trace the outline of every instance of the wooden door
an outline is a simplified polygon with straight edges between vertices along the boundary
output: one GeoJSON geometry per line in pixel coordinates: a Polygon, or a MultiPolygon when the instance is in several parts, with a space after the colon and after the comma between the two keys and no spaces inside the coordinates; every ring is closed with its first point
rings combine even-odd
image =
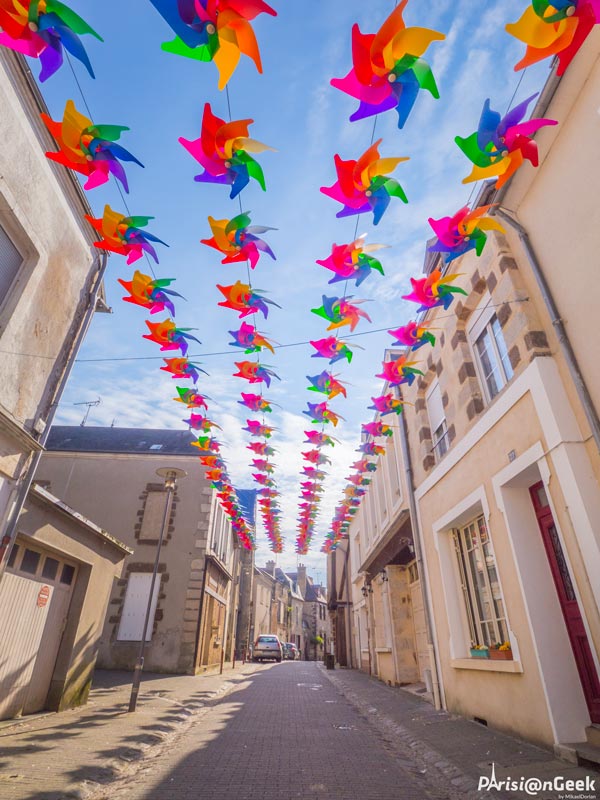
{"type": "Polygon", "coordinates": [[[556,589],[584,694],[593,723],[600,723],[600,682],[570,574],[543,484],[541,481],[530,488],[530,493],[556,589]]]}

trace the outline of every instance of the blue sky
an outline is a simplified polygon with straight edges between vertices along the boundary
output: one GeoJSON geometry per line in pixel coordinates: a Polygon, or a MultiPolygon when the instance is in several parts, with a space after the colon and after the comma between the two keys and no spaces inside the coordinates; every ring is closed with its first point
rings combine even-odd
{"type": "MultiPolygon", "coordinates": [[[[177,278],[173,287],[187,299],[177,303],[177,324],[195,328],[202,345],[190,348],[193,355],[230,351],[230,355],[196,357],[210,374],[200,388],[214,399],[210,414],[223,428],[224,453],[235,483],[251,486],[244,409],[236,403],[240,391],[253,391],[245,381],[231,377],[239,350],[229,347],[228,330],[239,326],[236,313],[216,306],[221,298],[214,284],[229,284],[246,277],[245,265],[221,265],[218,254],[198,243],[211,235],[206,217],[229,218],[240,211],[225,187],[194,183],[199,166],[176,140],[181,136],[192,139],[199,135],[203,105],[209,101],[215,114],[227,118],[226,94],[218,91],[216,67],[161,52],[160,43],[171,38],[170,29],[148,1],[92,3],[70,2],[105,39],[104,45],[86,36],[85,42],[97,76],[94,82],[77,62],[74,66],[95,122],[129,125],[121,143],[146,165],[128,167],[130,213],[156,217],[148,229],[171,245],[160,249],[156,276],[177,278]]],[[[328,256],[332,244],[352,241],[356,218],[336,219],[338,205],[318,191],[335,180],[333,154],[356,159],[370,144],[373,121],[347,122],[356,102],[328,85],[331,77],[344,77],[351,65],[351,25],[357,21],[364,32],[374,32],[393,8],[391,0],[330,0],[308,3],[272,0],[279,17],[260,16],[254,23],[262,54],[264,75],[244,56],[229,85],[233,119],[254,118],[251,135],[278,150],[259,156],[267,181],[266,194],[253,182],[242,194],[243,209],[251,212],[253,223],[278,228],[266,235],[278,260],[262,258],[251,280],[283,308],[273,310],[258,328],[283,345],[325,336],[323,320],[310,313],[325,293],[333,296],[342,285],[327,287],[331,274],[314,263],[328,256]]],[[[383,137],[382,155],[411,157],[395,173],[409,197],[409,205],[394,202],[377,228],[366,214],[359,219],[358,233],[390,247],[380,253],[386,277],[374,273],[353,295],[370,301],[363,306],[374,322],[359,324],[358,350],[351,365],[339,367],[340,378],[348,383],[348,399],[336,398],[331,406],[346,418],[335,432],[341,443],[327,453],[333,458],[312,553],[301,560],[324,578],[324,561],[318,552],[359,441],[360,423],[371,419],[370,399],[382,386],[375,377],[390,336],[368,330],[403,325],[415,312],[401,297],[421,270],[426,240],[432,235],[426,219],[454,213],[470,196],[472,187],[460,181],[471,169],[452,139],[475,131],[484,100],[490,96],[492,107],[505,112],[520,78],[512,69],[523,47],[504,31],[504,25],[520,17],[527,0],[431,0],[427,3],[412,0],[405,13],[406,24],[430,27],[447,34],[446,41],[433,44],[426,54],[439,84],[440,101],[422,92],[404,130],[397,130],[394,110],[377,119],[376,138],[383,137]]],[[[185,409],[172,401],[176,382],[158,369],[163,363],[155,345],[143,340],[145,311],[122,302],[117,277],[128,279],[133,271],[120,256],[111,257],[105,283],[113,315],[96,315],[56,418],[60,424],[79,424],[85,408],[73,404],[102,397],[102,404],[91,411],[88,424],[153,427],[181,427],[185,409]],[[89,361],[104,358],[140,359],[127,361],[89,361]]],[[[306,375],[319,373],[327,362],[311,358],[312,348],[304,344],[283,349],[264,359],[282,378],[265,394],[280,406],[274,410],[277,479],[282,498],[286,551],[278,563],[295,567],[294,546],[303,432],[311,425],[301,412],[321,396],[306,391],[306,375]]],[[[60,118],[67,98],[85,110],[71,70],[67,66],[41,88],[55,120],[60,118]]],[[[549,68],[548,62],[525,72],[514,103],[542,88],[549,68]]],[[[107,201],[115,210],[125,210],[113,183],[86,194],[98,217],[107,201]]],[[[259,532],[258,562],[269,556],[265,537],[259,532]]]]}

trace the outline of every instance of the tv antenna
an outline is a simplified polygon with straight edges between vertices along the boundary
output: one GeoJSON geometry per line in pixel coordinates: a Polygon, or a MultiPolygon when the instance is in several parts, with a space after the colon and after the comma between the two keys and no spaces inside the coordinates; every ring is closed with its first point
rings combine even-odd
{"type": "Polygon", "coordinates": [[[79,406],[83,405],[87,406],[87,408],[83,418],[80,424],[81,428],[85,426],[90,412],[91,408],[99,406],[102,402],[100,396],[97,400],[93,401],[88,401],[75,403],[72,405],[79,405],[79,406]]]}

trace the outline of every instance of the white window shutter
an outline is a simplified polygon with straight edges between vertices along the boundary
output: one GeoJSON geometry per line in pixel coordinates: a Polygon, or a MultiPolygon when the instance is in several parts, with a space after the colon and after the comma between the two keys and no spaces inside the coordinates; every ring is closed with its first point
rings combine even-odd
{"type": "Polygon", "coordinates": [[[2,304],[8,293],[17,275],[19,268],[23,262],[23,258],[3,228],[0,225],[0,304],[2,304]]]}
{"type": "MultiPolygon", "coordinates": [[[[131,573],[129,576],[124,605],[123,606],[117,639],[121,641],[141,641],[142,636],[152,577],[152,573],[131,573]]],[[[161,580],[159,575],[157,575],[154,587],[146,641],[151,641],[155,613],[161,580]]]]}
{"type": "Polygon", "coordinates": [[[431,430],[432,434],[439,429],[445,419],[445,414],[442,401],[441,391],[438,383],[436,382],[431,388],[426,398],[427,407],[431,430]]]}

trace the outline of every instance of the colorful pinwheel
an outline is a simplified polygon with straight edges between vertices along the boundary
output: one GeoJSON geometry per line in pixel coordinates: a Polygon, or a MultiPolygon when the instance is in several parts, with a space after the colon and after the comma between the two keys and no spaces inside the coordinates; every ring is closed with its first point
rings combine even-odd
{"type": "Polygon", "coordinates": [[[192,446],[194,446],[205,452],[211,452],[215,453],[219,452],[220,448],[220,444],[216,439],[209,437],[202,437],[202,436],[192,443],[192,446]]]}
{"type": "Polygon", "coordinates": [[[258,362],[245,361],[241,362],[234,362],[239,371],[232,376],[239,377],[249,381],[251,383],[259,383],[263,382],[270,386],[272,377],[281,380],[277,374],[272,370],[262,365],[258,362]]]}
{"type": "Polygon", "coordinates": [[[301,412],[310,418],[314,424],[329,423],[336,427],[340,419],[345,419],[332,411],[328,406],[326,402],[323,402],[318,404],[307,403],[308,409],[309,410],[301,412]]]}
{"type": "Polygon", "coordinates": [[[391,427],[380,421],[374,421],[366,424],[362,424],[361,428],[364,433],[371,436],[376,437],[384,436],[389,437],[393,436],[393,431],[391,427]]]}
{"type": "Polygon", "coordinates": [[[186,149],[204,168],[204,172],[194,177],[196,182],[225,184],[231,186],[230,198],[235,198],[249,182],[250,178],[255,179],[264,191],[266,189],[263,172],[260,166],[249,154],[262,152],[273,149],[249,137],[248,127],[254,120],[238,120],[227,123],[213,114],[210,104],[205,103],[200,139],[190,141],[180,136],[179,141],[186,149]]]}
{"type": "Polygon", "coordinates": [[[261,252],[267,253],[275,260],[275,256],[266,242],[256,235],[274,229],[269,227],[261,226],[249,226],[251,220],[249,215],[244,212],[230,219],[216,220],[209,216],[208,220],[214,236],[209,239],[201,239],[202,243],[217,250],[224,255],[221,263],[225,264],[243,261],[248,261],[252,269],[254,269],[260,257],[261,252]]]}
{"type": "Polygon", "coordinates": [[[354,331],[360,319],[363,318],[371,322],[370,317],[363,311],[358,308],[358,304],[366,301],[362,300],[356,300],[353,305],[347,301],[351,298],[326,297],[324,294],[322,297],[323,304],[320,308],[311,309],[312,313],[322,317],[331,323],[326,330],[332,330],[346,325],[350,325],[350,330],[354,331]]]}
{"type": "Polygon", "coordinates": [[[315,449],[310,451],[304,452],[302,454],[303,459],[310,463],[317,465],[327,464],[331,464],[331,460],[325,455],[321,453],[319,449],[315,449]]]}
{"type": "Polygon", "coordinates": [[[373,442],[366,442],[362,444],[356,449],[365,455],[370,456],[380,456],[386,454],[386,448],[373,442]]]}
{"type": "Polygon", "coordinates": [[[429,331],[428,326],[422,323],[411,321],[406,325],[394,330],[389,330],[388,333],[395,338],[392,346],[406,346],[415,351],[427,343],[435,345],[436,340],[434,335],[429,331]]]}
{"type": "Polygon", "coordinates": [[[395,398],[391,392],[381,396],[371,398],[374,405],[368,407],[377,411],[383,416],[384,416],[390,413],[394,413],[398,415],[403,412],[403,402],[399,399],[395,398]]]}
{"type": "Polygon", "coordinates": [[[142,337],[161,345],[161,351],[180,349],[183,356],[186,356],[189,346],[188,341],[192,340],[200,344],[201,342],[195,337],[188,333],[192,328],[177,328],[175,324],[171,319],[156,323],[145,321],[150,333],[142,337]]]}
{"type": "Polygon", "coordinates": [[[327,371],[323,371],[318,375],[312,376],[306,376],[311,384],[308,388],[309,391],[316,391],[327,395],[328,399],[332,399],[340,394],[347,398],[347,393],[344,384],[336,379],[333,374],[327,371]]]}
{"type": "Polygon", "coordinates": [[[451,281],[457,278],[458,274],[448,275],[443,275],[439,269],[434,269],[426,278],[418,279],[410,279],[413,290],[410,294],[401,297],[420,304],[419,312],[431,309],[440,306],[447,310],[453,301],[455,294],[459,293],[463,295],[468,295],[464,289],[450,285],[451,281]]]}
{"type": "Polygon", "coordinates": [[[79,36],[89,34],[101,41],[104,41],[88,24],[65,4],[56,0],[0,0],[0,45],[27,56],[40,59],[41,65],[39,80],[43,82],[53,75],[63,64],[63,48],[83,64],[92,78],[95,77],[89,58],[79,36]]]}
{"type": "Polygon", "coordinates": [[[304,441],[316,447],[329,446],[334,446],[334,442],[338,440],[322,432],[318,432],[313,430],[304,431],[307,439],[304,441]]]}
{"type": "Polygon", "coordinates": [[[505,26],[508,33],[527,45],[525,56],[515,65],[515,71],[525,68],[546,58],[557,56],[559,63],[556,74],[561,77],[595,25],[600,23],[600,3],[596,0],[532,0],[518,21],[505,26]]]}
{"type": "Polygon", "coordinates": [[[330,280],[329,284],[347,280],[350,281],[354,280],[357,288],[363,281],[370,276],[372,269],[384,275],[382,264],[375,258],[369,254],[387,246],[378,244],[364,245],[366,234],[351,243],[342,245],[333,244],[331,255],[326,260],[317,260],[316,263],[334,272],[335,276],[330,280]]]}
{"type": "Polygon", "coordinates": [[[117,280],[131,296],[122,298],[125,301],[149,309],[151,314],[159,313],[166,309],[175,317],[175,308],[169,297],[182,297],[179,294],[166,288],[176,279],[154,279],[136,270],[131,281],[117,280]]]}
{"type": "Polygon", "coordinates": [[[272,412],[272,409],[268,401],[263,398],[262,395],[250,394],[241,393],[242,400],[238,401],[239,404],[243,405],[250,410],[256,412],[272,412]]]}
{"type": "Polygon", "coordinates": [[[126,192],[129,192],[126,174],[120,161],[133,162],[144,167],[132,154],[116,143],[122,133],[130,128],[113,125],[95,125],[77,110],[72,100],[68,100],[66,106],[62,122],[55,122],[46,113],[40,116],[57,142],[60,148],[59,153],[47,152],[46,157],[87,177],[84,189],[89,190],[106,183],[111,173],[122,184],[126,192]]]}
{"type": "Polygon", "coordinates": [[[406,383],[410,386],[414,381],[417,375],[423,375],[423,372],[413,366],[414,362],[407,362],[404,355],[392,360],[383,362],[382,367],[382,373],[375,376],[383,379],[392,387],[406,383]]]}
{"type": "Polygon", "coordinates": [[[310,341],[310,344],[314,347],[317,352],[312,355],[313,358],[320,357],[329,359],[329,363],[332,364],[342,359],[346,358],[349,364],[352,361],[353,353],[349,345],[343,341],[334,336],[330,336],[320,340],[310,341]]]}
{"type": "Polygon", "coordinates": [[[188,424],[191,429],[204,432],[209,434],[213,427],[221,429],[218,425],[206,417],[201,415],[192,413],[188,419],[184,421],[188,424]]]}
{"type": "Polygon", "coordinates": [[[410,160],[406,157],[380,158],[378,147],[383,140],[379,139],[357,160],[343,161],[337,154],[334,158],[338,180],[330,187],[321,187],[321,192],[339,202],[345,207],[336,214],[338,218],[373,211],[373,222],[376,226],[388,207],[391,197],[398,197],[405,203],[409,202],[400,184],[394,179],[386,176],[393,171],[402,162],[410,160]]]}
{"type": "Polygon", "coordinates": [[[226,286],[217,285],[217,287],[227,300],[218,304],[219,306],[229,308],[239,312],[240,318],[262,311],[264,317],[268,318],[268,305],[273,305],[280,308],[278,304],[263,297],[259,290],[254,290],[248,285],[237,281],[234,285],[226,286]]]}
{"type": "Polygon", "coordinates": [[[405,26],[402,15],[408,0],[402,0],[386,20],[376,34],[363,34],[356,23],[352,29],[352,49],[353,67],[344,79],[331,79],[331,85],[360,101],[359,107],[350,117],[350,121],[356,121],[395,108],[398,114],[398,127],[402,129],[415,103],[419,89],[426,89],[438,100],[439,94],[433,73],[427,62],[421,57],[432,42],[445,39],[445,35],[429,29],[405,26]]]}
{"type": "Polygon", "coordinates": [[[162,370],[170,373],[173,378],[186,379],[191,379],[195,384],[199,379],[199,372],[208,375],[210,374],[197,365],[191,362],[186,357],[177,357],[164,359],[166,366],[159,368],[162,370]]]}
{"type": "Polygon", "coordinates": [[[208,408],[206,401],[207,397],[199,393],[194,389],[179,387],[175,387],[178,393],[177,397],[172,399],[178,402],[184,403],[189,408],[196,408],[201,407],[208,408]]]}
{"type": "Polygon", "coordinates": [[[478,258],[484,249],[487,239],[486,231],[495,230],[505,234],[504,229],[496,219],[486,215],[492,205],[482,206],[471,211],[468,205],[459,210],[454,216],[436,220],[430,217],[428,221],[437,237],[437,241],[427,249],[431,252],[439,252],[443,254],[444,261],[447,265],[454,259],[474,249],[478,258]]]}
{"type": "Polygon", "coordinates": [[[265,442],[251,442],[246,448],[258,455],[262,455],[269,456],[273,455],[275,452],[274,448],[269,445],[265,442]]]}
{"type": "Polygon", "coordinates": [[[496,177],[496,188],[500,189],[527,159],[534,167],[538,167],[538,153],[537,144],[532,137],[540,129],[545,126],[559,124],[554,120],[539,118],[522,122],[530,103],[538,95],[533,95],[508,112],[504,117],[490,108],[490,101],[486,99],[477,131],[467,138],[455,137],[455,142],[467,157],[474,165],[471,174],[464,179],[465,183],[496,177]]]}
{"type": "Polygon", "coordinates": [[[250,21],[262,12],[276,17],[276,12],[262,0],[151,0],[153,5],[177,35],[173,42],[162,43],[162,49],[167,52],[205,62],[214,61],[219,73],[218,89],[224,89],[236,68],[242,53],[253,60],[259,73],[263,73],[258,44],[250,21]]]}
{"type": "Polygon", "coordinates": [[[258,352],[265,348],[274,354],[274,349],[270,341],[256,330],[253,326],[246,323],[242,323],[238,331],[228,331],[235,341],[230,342],[230,346],[239,347],[245,349],[246,354],[258,352]]]}
{"type": "Polygon", "coordinates": [[[97,219],[88,215],[84,216],[90,223],[103,237],[100,241],[93,243],[97,248],[122,255],[127,256],[127,264],[131,264],[140,259],[144,253],[149,254],[158,264],[158,257],[151,242],[159,243],[168,246],[164,242],[148,232],[140,230],[155,217],[137,216],[129,217],[113,210],[106,204],[102,218],[97,219]]]}
{"type": "Polygon", "coordinates": [[[275,428],[263,424],[257,421],[253,420],[247,420],[247,424],[246,427],[241,429],[249,432],[253,436],[261,437],[266,438],[270,438],[275,428]]]}

